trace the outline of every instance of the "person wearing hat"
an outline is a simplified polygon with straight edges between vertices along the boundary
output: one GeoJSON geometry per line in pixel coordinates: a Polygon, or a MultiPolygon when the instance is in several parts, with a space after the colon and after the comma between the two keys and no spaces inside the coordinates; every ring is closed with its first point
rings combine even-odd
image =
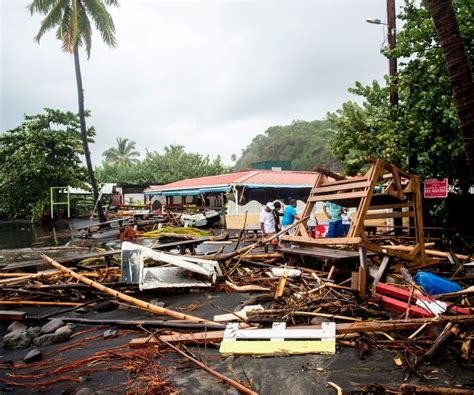
{"type": "MultiPolygon", "coordinates": [[[[264,238],[270,237],[276,233],[276,224],[274,214],[274,210],[275,208],[272,202],[268,202],[262,209],[259,220],[261,229],[263,234],[264,238]]],[[[278,242],[277,238],[272,241],[273,247],[275,250],[278,242]]],[[[268,252],[268,243],[265,247],[265,252],[268,252]]]]}

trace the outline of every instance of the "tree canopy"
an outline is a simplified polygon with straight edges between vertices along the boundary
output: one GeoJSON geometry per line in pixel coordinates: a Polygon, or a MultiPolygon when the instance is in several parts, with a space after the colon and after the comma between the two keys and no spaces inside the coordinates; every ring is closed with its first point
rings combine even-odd
{"type": "Polygon", "coordinates": [[[101,182],[115,182],[153,184],[163,184],[172,182],[187,178],[191,178],[226,173],[230,171],[229,167],[224,165],[220,156],[213,159],[198,153],[194,153],[186,152],[185,147],[180,145],[171,145],[164,148],[164,152],[160,153],[155,151],[151,152],[147,151],[144,159],[128,166],[118,163],[111,163],[104,161],[101,168],[95,169],[101,182]]]}
{"type": "MultiPolygon", "coordinates": [[[[399,60],[399,72],[395,82],[399,93],[399,105],[394,107],[389,104],[389,79],[384,85],[374,81],[368,87],[359,82],[349,91],[363,98],[363,103],[347,102],[337,111],[328,115],[328,119],[334,124],[337,131],[331,139],[331,146],[336,157],[342,162],[347,173],[352,174],[360,170],[363,166],[362,158],[367,154],[379,157],[426,178],[449,178],[466,192],[468,181],[467,168],[447,70],[432,20],[425,1],[406,0],[402,11],[397,17],[403,21],[403,29],[397,33],[397,44],[395,50],[384,49],[385,55],[395,55],[399,60]]],[[[472,21],[474,6],[470,0],[461,0],[453,3],[456,8],[459,25],[472,64],[474,60],[474,25],[472,21]]]]}
{"type": "Polygon", "coordinates": [[[117,140],[117,147],[113,147],[106,150],[102,154],[107,162],[114,165],[118,165],[128,167],[139,162],[137,157],[141,154],[135,150],[135,142],[131,141],[126,138],[122,138],[118,137],[117,140]]]}
{"type": "Polygon", "coordinates": [[[316,166],[335,171],[339,170],[340,166],[330,149],[328,140],[333,133],[331,123],[327,121],[320,121],[316,120],[311,122],[301,121],[293,121],[290,125],[282,126],[273,126],[269,128],[262,134],[258,134],[244,150],[235,165],[235,169],[249,168],[251,164],[255,162],[275,160],[276,161],[292,161],[292,169],[297,170],[311,170],[316,166]]]}
{"type": "MultiPolygon", "coordinates": [[[[19,126],[0,135],[0,212],[13,217],[33,214],[34,219],[38,219],[48,206],[50,195],[50,187],[59,186],[84,187],[87,180],[87,173],[81,162],[82,146],[78,116],[73,113],[50,109],[45,109],[44,113],[25,117],[25,121],[19,126]]],[[[89,137],[94,137],[94,128],[89,128],[88,133],[89,137]]]]}

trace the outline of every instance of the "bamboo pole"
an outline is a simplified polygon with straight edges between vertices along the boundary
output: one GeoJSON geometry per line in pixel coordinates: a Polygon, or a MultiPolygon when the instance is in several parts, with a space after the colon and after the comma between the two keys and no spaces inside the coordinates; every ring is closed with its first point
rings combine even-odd
{"type": "Polygon", "coordinates": [[[163,314],[177,319],[194,321],[199,322],[207,322],[215,324],[214,322],[202,319],[203,318],[185,314],[161,307],[148,303],[115,290],[107,287],[69,269],[65,267],[46,255],[42,254],[42,258],[56,268],[81,282],[82,282],[102,292],[110,295],[139,307],[145,310],[158,314],[163,314]]]}

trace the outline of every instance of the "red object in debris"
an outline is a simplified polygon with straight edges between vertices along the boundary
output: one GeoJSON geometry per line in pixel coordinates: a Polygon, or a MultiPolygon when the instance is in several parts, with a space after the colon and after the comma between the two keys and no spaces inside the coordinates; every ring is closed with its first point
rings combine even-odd
{"type": "Polygon", "coordinates": [[[315,238],[321,238],[325,237],[327,230],[327,226],[323,225],[317,225],[316,230],[315,238]]]}
{"type": "MultiPolygon", "coordinates": [[[[381,300],[383,306],[387,308],[402,312],[406,311],[408,301],[410,292],[408,290],[391,285],[382,283],[378,283],[376,286],[376,292],[375,296],[381,300]]],[[[416,306],[416,301],[419,299],[428,303],[438,301],[436,300],[417,293],[413,293],[411,301],[410,312],[412,315],[420,317],[429,317],[434,315],[431,312],[423,308],[416,306]]],[[[454,312],[458,314],[469,315],[470,311],[467,309],[455,306],[448,302],[446,302],[448,311],[454,312]]]]}
{"type": "Polygon", "coordinates": [[[424,181],[424,198],[446,198],[448,194],[448,179],[444,178],[443,180],[433,179],[428,179],[424,181]]]}

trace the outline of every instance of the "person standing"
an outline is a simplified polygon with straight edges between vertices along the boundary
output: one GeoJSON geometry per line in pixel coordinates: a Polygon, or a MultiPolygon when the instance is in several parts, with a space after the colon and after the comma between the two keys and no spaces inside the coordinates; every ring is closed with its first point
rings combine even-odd
{"type": "MultiPolygon", "coordinates": [[[[276,224],[274,214],[274,204],[270,202],[263,206],[260,216],[259,220],[262,233],[264,238],[270,237],[276,233],[276,224]]],[[[276,249],[277,243],[278,245],[278,241],[276,238],[272,241],[273,249],[276,249]]],[[[264,248],[265,248],[265,252],[268,252],[268,244],[266,244],[264,248]]]]}
{"type": "Polygon", "coordinates": [[[280,212],[282,206],[280,201],[274,201],[273,204],[274,208],[273,213],[275,221],[275,230],[277,234],[281,229],[280,217],[284,216],[282,215],[284,214],[280,212]]]}
{"type": "Polygon", "coordinates": [[[326,237],[331,238],[340,237],[344,236],[344,233],[341,215],[343,211],[343,207],[335,203],[334,203],[328,201],[323,204],[323,211],[327,217],[329,221],[329,225],[326,237]]]}
{"type": "MultiPolygon", "coordinates": [[[[288,227],[294,223],[295,219],[299,220],[300,218],[297,213],[296,209],[297,203],[295,199],[291,199],[289,205],[285,208],[283,216],[281,223],[283,228],[288,227]]],[[[294,228],[293,228],[289,230],[289,234],[294,234],[294,228]]]]}

